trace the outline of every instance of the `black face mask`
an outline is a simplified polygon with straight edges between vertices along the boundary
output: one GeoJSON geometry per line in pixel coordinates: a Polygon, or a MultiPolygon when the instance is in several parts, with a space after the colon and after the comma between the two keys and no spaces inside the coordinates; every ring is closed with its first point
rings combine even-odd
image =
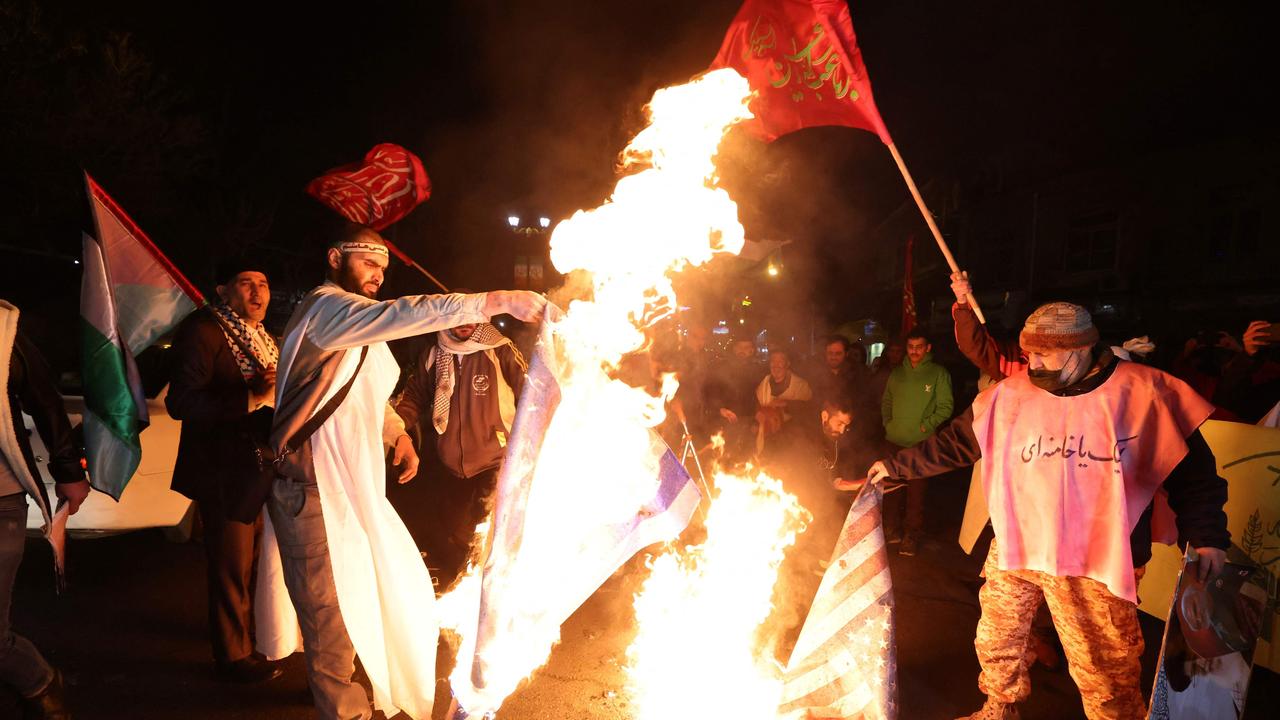
{"type": "Polygon", "coordinates": [[[1045,391],[1051,392],[1062,389],[1068,385],[1060,380],[1061,371],[1054,371],[1046,369],[1041,369],[1037,370],[1028,370],[1028,376],[1033,385],[1045,391]]]}

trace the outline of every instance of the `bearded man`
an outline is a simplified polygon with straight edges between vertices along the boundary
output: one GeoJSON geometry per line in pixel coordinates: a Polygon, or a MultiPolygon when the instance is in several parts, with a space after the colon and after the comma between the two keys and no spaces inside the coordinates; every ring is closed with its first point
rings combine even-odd
{"type": "Polygon", "coordinates": [[[1118,359],[1103,345],[1086,309],[1063,301],[1040,306],[1026,321],[1019,340],[1029,362],[1029,372],[1008,377],[981,393],[967,412],[924,441],[872,466],[868,479],[898,478],[910,481],[983,461],[982,478],[995,536],[987,560],[975,646],[982,671],[978,681],[987,701],[969,720],[1019,718],[1017,706],[1031,691],[1025,652],[1034,611],[1042,601],[1048,605],[1089,719],[1131,719],[1146,716],[1140,682],[1143,641],[1137,618],[1137,580],[1151,554],[1153,505],[1161,487],[1176,518],[1178,537],[1192,546],[1202,580],[1221,570],[1229,542],[1225,513],[1226,489],[1212,453],[1198,429],[1214,408],[1178,379],[1147,366],[1118,359]]]}
{"type": "MultiPolygon", "coordinates": [[[[385,452],[391,446],[404,483],[417,472],[418,459],[404,425],[388,402],[401,372],[385,342],[471,323],[486,323],[492,315],[507,313],[528,322],[540,317],[546,300],[532,292],[506,291],[475,294],[421,295],[376,301],[390,257],[382,236],[367,227],[349,224],[327,251],[328,280],[305,296],[287,325],[278,368],[276,408],[271,440],[280,473],[267,504],[272,528],[264,534],[263,566],[277,563],[300,627],[310,684],[319,716],[336,720],[366,719],[373,715],[363,688],[352,680],[357,653],[373,687],[376,706],[390,717],[400,709],[415,718],[429,718],[435,694],[435,663],[438,629],[432,606],[435,593],[416,545],[385,497],[385,452]],[[272,557],[276,538],[280,551],[272,557]]],[[[296,650],[296,635],[278,615],[267,637],[270,658],[296,650]]],[[[271,592],[273,582],[260,583],[259,592],[271,592]]],[[[259,597],[259,607],[280,607],[259,597]]]]}

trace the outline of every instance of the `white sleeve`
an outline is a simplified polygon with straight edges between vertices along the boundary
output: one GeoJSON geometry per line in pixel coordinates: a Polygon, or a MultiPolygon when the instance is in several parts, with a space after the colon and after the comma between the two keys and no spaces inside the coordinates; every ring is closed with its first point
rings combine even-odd
{"type": "Polygon", "coordinates": [[[469,294],[417,295],[382,301],[374,300],[349,292],[326,292],[317,302],[306,330],[307,339],[322,350],[333,351],[358,347],[423,334],[466,324],[488,322],[488,317],[483,312],[487,295],[483,293],[469,294]]]}

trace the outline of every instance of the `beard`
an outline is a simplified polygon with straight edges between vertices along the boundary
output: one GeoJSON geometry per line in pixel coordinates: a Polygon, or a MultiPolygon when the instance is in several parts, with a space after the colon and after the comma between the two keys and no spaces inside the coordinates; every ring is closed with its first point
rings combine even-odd
{"type": "Polygon", "coordinates": [[[364,285],[359,278],[349,262],[345,261],[338,273],[337,284],[343,289],[352,293],[361,295],[371,299],[376,299],[377,295],[376,289],[372,292],[368,292],[364,290],[364,285]]]}

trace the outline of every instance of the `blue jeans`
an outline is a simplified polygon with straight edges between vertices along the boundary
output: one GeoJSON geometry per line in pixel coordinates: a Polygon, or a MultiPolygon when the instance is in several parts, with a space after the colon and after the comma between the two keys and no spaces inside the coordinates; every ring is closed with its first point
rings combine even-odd
{"type": "Polygon", "coordinates": [[[277,477],[267,502],[267,508],[278,539],[286,585],[300,624],[309,679],[318,715],[326,720],[368,720],[372,714],[368,697],[363,687],[352,681],[356,654],[345,627],[336,593],[318,487],[277,477]]]}
{"type": "Polygon", "coordinates": [[[29,640],[11,631],[10,614],[12,594],[18,568],[23,558],[27,517],[27,504],[25,492],[0,497],[0,681],[10,686],[24,697],[34,697],[44,691],[53,678],[53,669],[29,640]]]}

